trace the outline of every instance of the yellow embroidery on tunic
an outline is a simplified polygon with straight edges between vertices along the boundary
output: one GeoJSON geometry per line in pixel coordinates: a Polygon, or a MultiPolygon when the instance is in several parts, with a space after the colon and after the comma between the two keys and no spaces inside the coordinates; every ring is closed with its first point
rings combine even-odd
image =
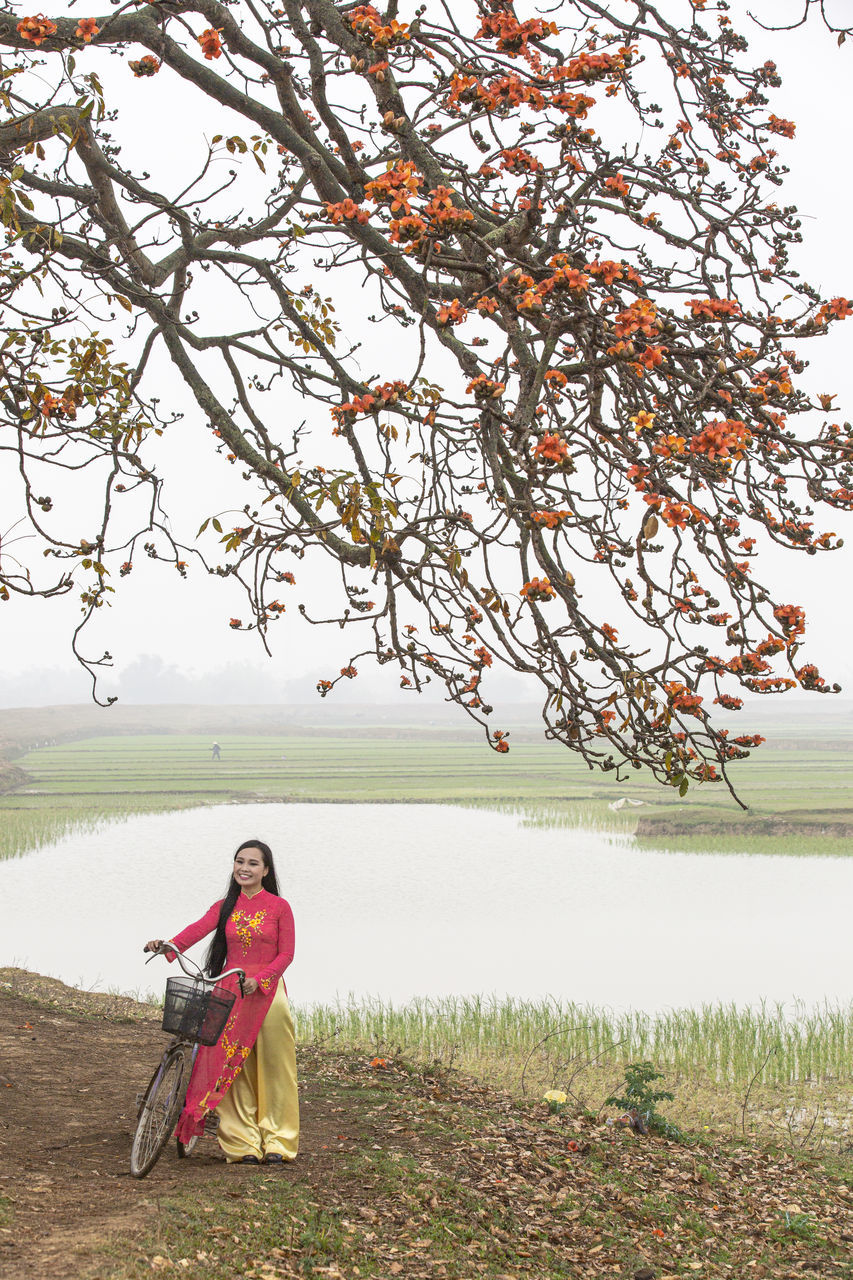
{"type": "Polygon", "coordinates": [[[263,908],[251,915],[239,908],[232,915],[231,920],[234,925],[242,946],[244,954],[249,951],[254,935],[259,931],[267,913],[263,908]]]}
{"type": "Polygon", "coordinates": [[[230,1064],[233,1058],[240,1056],[244,1061],[251,1051],[250,1047],[239,1044],[239,1042],[233,1042],[223,1033],[221,1040],[221,1044],[228,1063],[230,1064]]]}

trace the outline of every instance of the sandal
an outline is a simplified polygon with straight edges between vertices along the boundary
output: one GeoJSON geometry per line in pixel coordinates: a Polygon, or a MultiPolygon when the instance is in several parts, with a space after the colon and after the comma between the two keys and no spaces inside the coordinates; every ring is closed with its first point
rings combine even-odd
{"type": "Polygon", "coordinates": [[[259,1165],[261,1162],[259,1158],[253,1154],[249,1154],[242,1157],[238,1162],[242,1164],[259,1165]]]}
{"type": "Polygon", "coordinates": [[[273,1164],[284,1164],[284,1157],[279,1153],[270,1153],[264,1156],[264,1163],[268,1165],[273,1164]]]}

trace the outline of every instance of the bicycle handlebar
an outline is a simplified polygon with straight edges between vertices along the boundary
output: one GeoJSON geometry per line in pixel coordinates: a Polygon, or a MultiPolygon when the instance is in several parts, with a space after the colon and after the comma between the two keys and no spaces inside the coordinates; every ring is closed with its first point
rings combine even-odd
{"type": "Polygon", "coordinates": [[[173,955],[186,975],[206,985],[213,986],[223,978],[234,974],[238,976],[241,996],[244,995],[243,986],[246,976],[245,971],[239,968],[234,968],[227,970],[212,978],[205,976],[201,968],[191,959],[180,951],[172,941],[162,943],[160,947],[153,951],[146,964],[158,955],[162,956],[173,955]]]}

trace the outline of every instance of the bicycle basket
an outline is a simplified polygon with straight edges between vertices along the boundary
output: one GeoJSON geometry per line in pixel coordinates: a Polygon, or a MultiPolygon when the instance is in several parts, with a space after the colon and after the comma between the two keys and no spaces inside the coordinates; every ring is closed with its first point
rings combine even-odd
{"type": "Polygon", "coordinates": [[[179,976],[167,979],[162,1026],[164,1031],[188,1040],[210,1046],[217,1043],[236,999],[235,994],[220,986],[211,987],[187,977],[179,976]]]}

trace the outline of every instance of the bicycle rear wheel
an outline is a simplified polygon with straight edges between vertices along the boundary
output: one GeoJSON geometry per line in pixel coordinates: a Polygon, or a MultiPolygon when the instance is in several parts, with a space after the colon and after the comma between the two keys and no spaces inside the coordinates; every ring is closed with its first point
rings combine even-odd
{"type": "Polygon", "coordinates": [[[131,1150],[130,1167],[132,1176],[139,1178],[146,1176],[156,1162],[173,1131],[183,1106],[190,1073],[186,1050],[179,1045],[166,1051],[146,1091],[139,1112],[131,1150]]]}

